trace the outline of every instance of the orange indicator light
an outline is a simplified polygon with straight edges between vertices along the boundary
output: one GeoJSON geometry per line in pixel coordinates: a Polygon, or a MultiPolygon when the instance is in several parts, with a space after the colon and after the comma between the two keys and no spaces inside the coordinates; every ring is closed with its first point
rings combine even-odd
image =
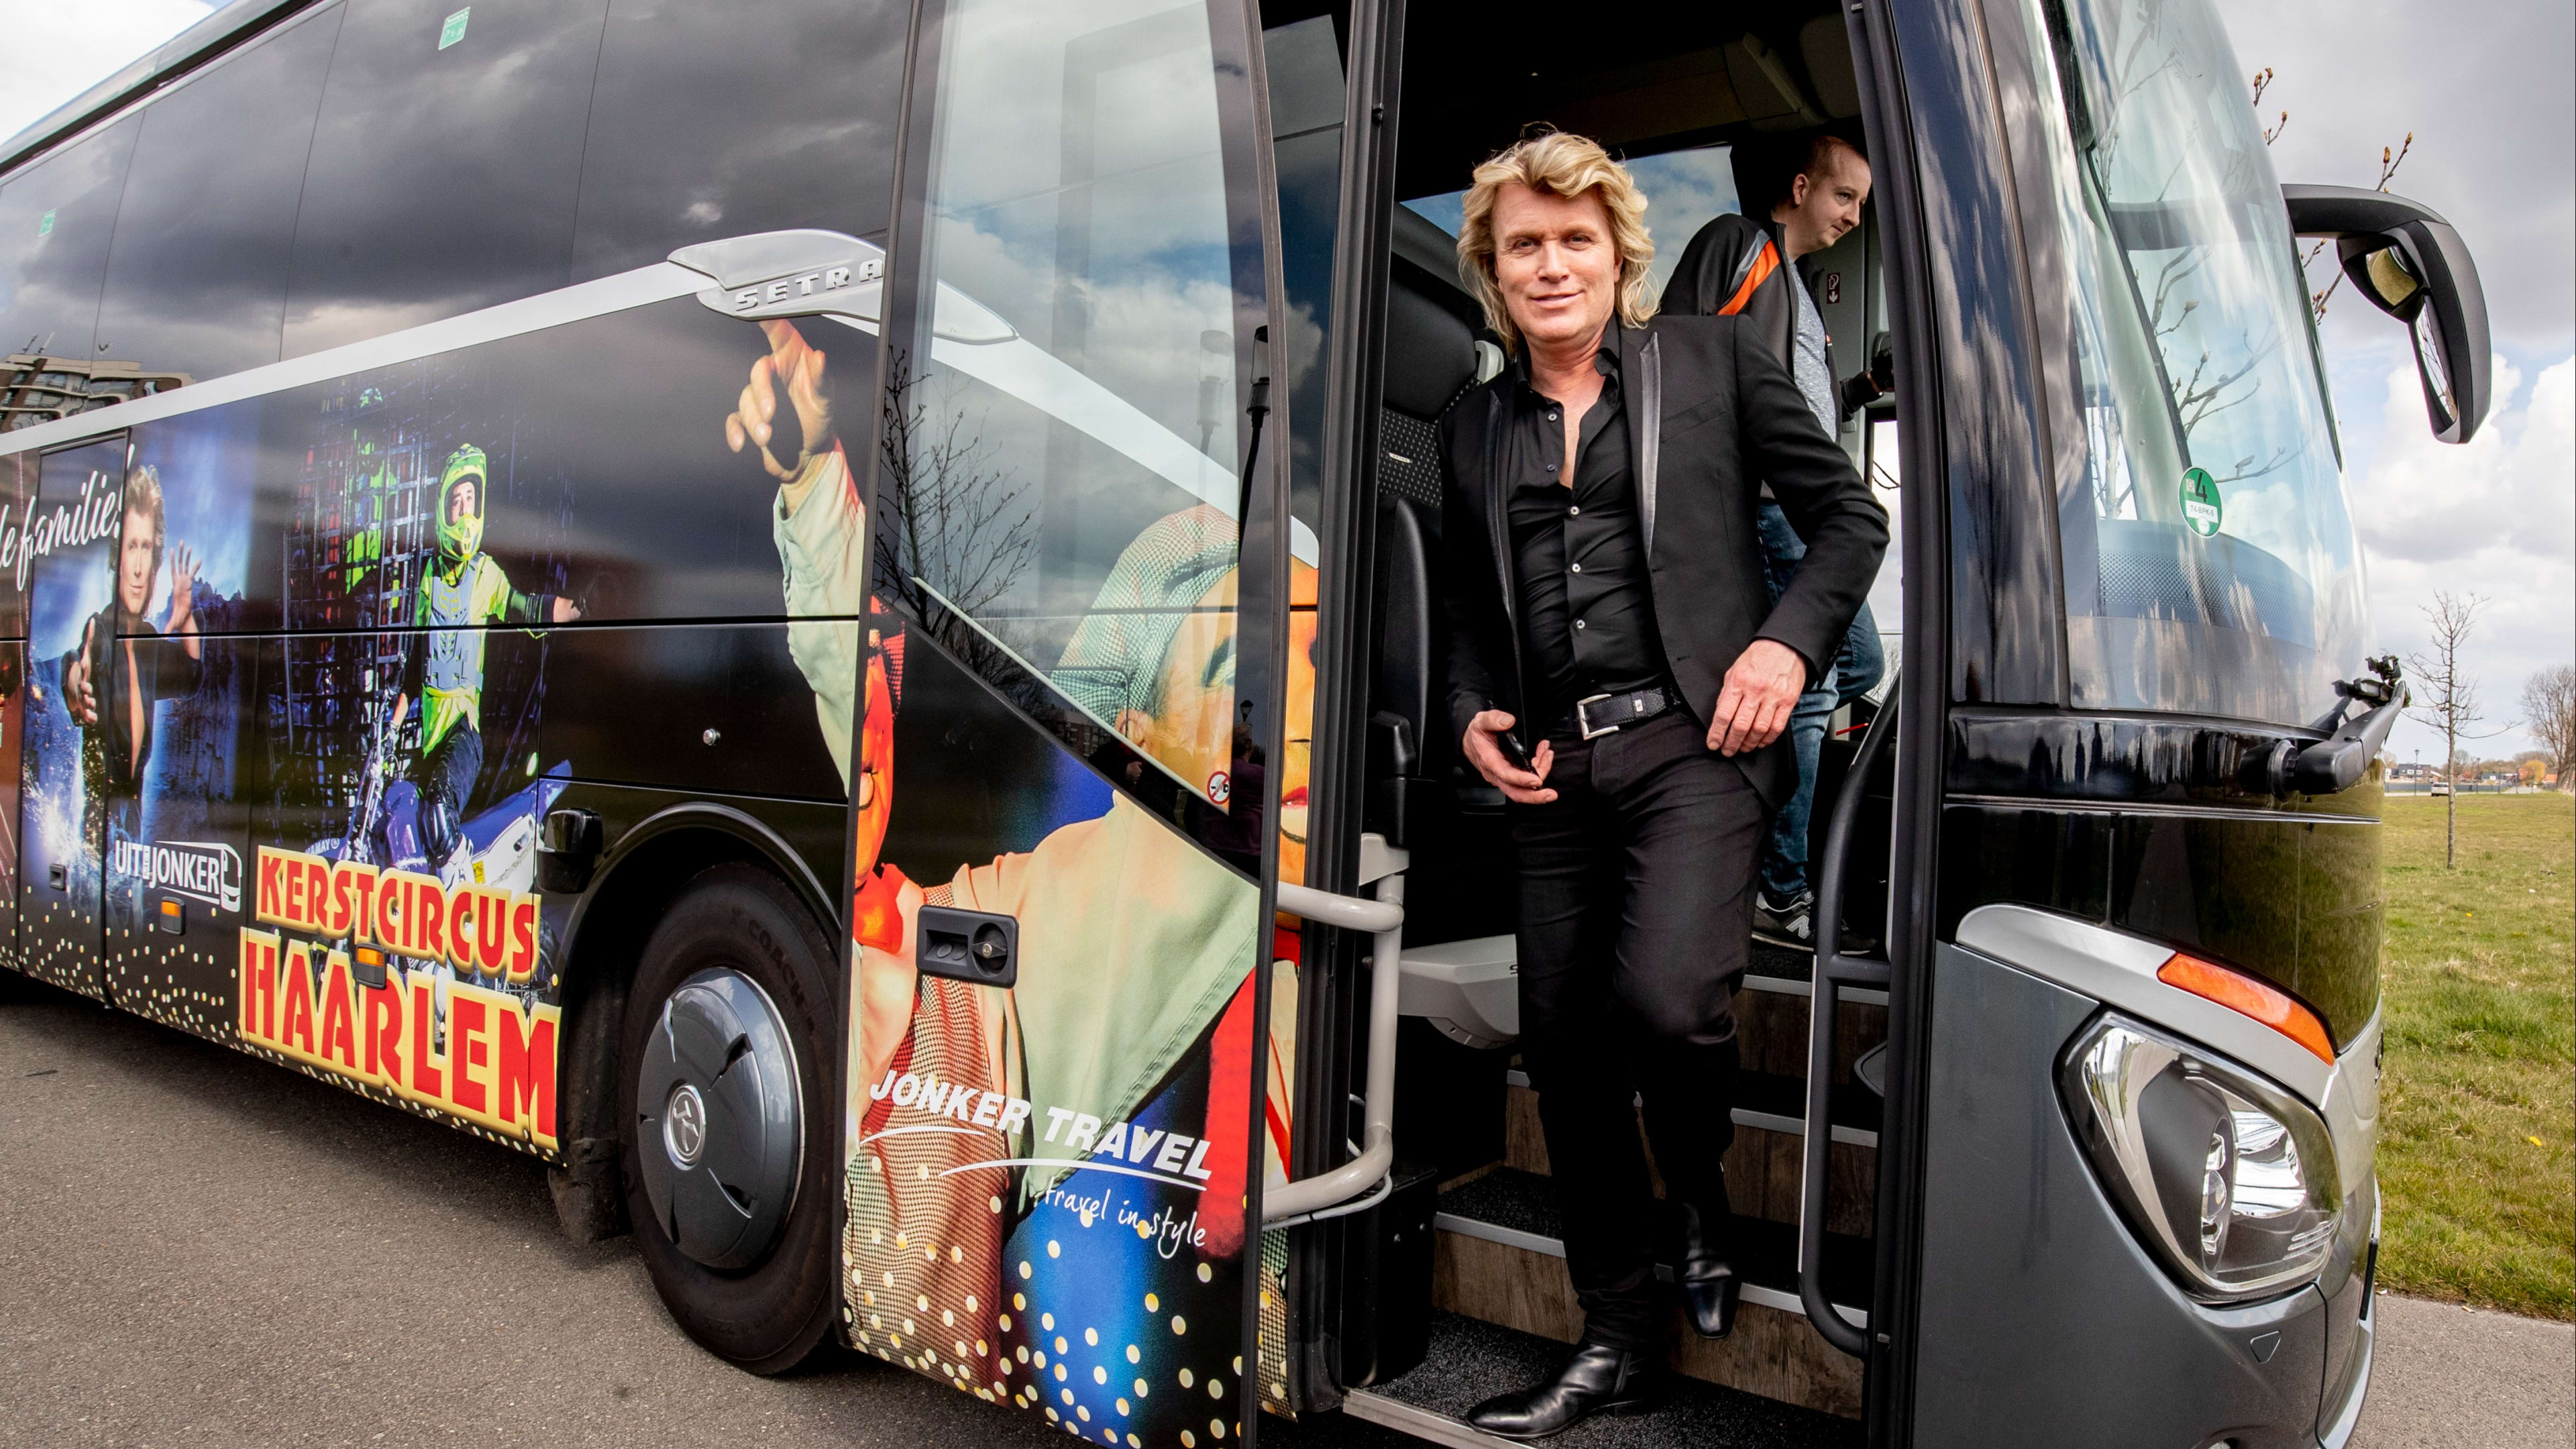
{"type": "Polygon", "coordinates": [[[2167,984],[2227,1007],[2281,1032],[2331,1066],[2337,1060],[2328,1032],[2314,1012],[2282,991],[2254,977],[2178,952],[2159,969],[2158,978],[2167,984]]]}

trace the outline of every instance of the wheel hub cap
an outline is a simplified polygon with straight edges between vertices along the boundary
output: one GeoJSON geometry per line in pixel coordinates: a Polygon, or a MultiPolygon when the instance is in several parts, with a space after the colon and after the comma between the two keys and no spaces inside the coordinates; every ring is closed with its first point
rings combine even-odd
{"type": "Polygon", "coordinates": [[[792,1207],[801,1170],[803,1106],[792,1037],[774,1003],[750,977],[728,968],[713,968],[693,974],[668,996],[637,1067],[638,1143],[647,1144],[637,1164],[657,1225],[683,1254],[712,1268],[735,1269],[755,1264],[773,1247],[792,1207]]]}

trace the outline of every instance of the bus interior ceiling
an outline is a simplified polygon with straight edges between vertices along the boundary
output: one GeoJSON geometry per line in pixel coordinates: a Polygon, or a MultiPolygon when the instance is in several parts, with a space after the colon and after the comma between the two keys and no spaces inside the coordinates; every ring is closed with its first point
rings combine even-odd
{"type": "MultiPolygon", "coordinates": [[[[1499,794],[1466,771],[1448,734],[1439,661],[1433,655],[1429,561],[1441,527],[1437,420],[1468,386],[1500,365],[1502,354],[1456,271],[1457,198],[1473,166],[1537,121],[1597,138],[1638,171],[1664,276],[1698,226],[1736,205],[1735,155],[1748,141],[1781,155],[1821,129],[1859,139],[1858,100],[1841,17],[1830,8],[1713,6],[1659,17],[1650,45],[1632,28],[1569,31],[1512,7],[1412,4],[1407,11],[1384,363],[1379,460],[1369,826],[1408,846],[1406,957],[1410,1001],[1446,1001],[1439,988],[1482,980],[1486,1004],[1510,1000],[1513,922],[1508,835],[1499,794]]],[[[1502,1023],[1408,1005],[1399,1045],[1398,1172],[1439,1182],[1427,1361],[1365,1392],[1418,1410],[1456,1417],[1480,1398],[1544,1373],[1583,1322],[1563,1271],[1557,1209],[1535,1103],[1502,1023]]],[[[1744,1051],[1727,1170],[1748,1293],[1729,1339],[1698,1340],[1674,1316],[1674,1363],[1692,1383],[1680,1412],[1586,1429],[1625,1443],[1676,1443],[1743,1409],[1738,1390],[1820,1414],[1759,1406],[1798,1442],[1834,1442],[1861,1406],[1861,1371],[1809,1328],[1798,1305],[1795,1266],[1810,957],[1759,942],[1737,1006],[1744,1051]]],[[[1884,993],[1847,992],[1837,1033],[1826,1270],[1833,1299],[1867,1304],[1878,1099],[1853,1064],[1884,1039],[1884,993]]],[[[1863,279],[1827,324],[1840,333],[1881,328],[1873,218],[1820,261],[1848,254],[1863,279]]],[[[1863,846],[1853,863],[1851,921],[1882,919],[1886,851],[1863,846]]],[[[1827,743],[1814,814],[1815,858],[1852,748],[1839,734],[1827,743]]],[[[1858,840],[1886,840],[1887,785],[1875,780],[1864,803],[1858,840]]],[[[1865,436],[1892,406],[1846,424],[1845,445],[1865,465],[1865,436]]],[[[1379,1301],[1345,1310],[1395,1316],[1421,1311],[1381,1284],[1379,1301]]],[[[1868,353],[1844,340],[1839,370],[1858,371],[1868,353]]],[[[1866,721],[1874,707],[1864,700],[1838,726],[1866,721]]]]}
{"type": "Polygon", "coordinates": [[[1533,122],[1588,136],[1620,155],[1632,157],[1751,135],[1857,122],[1858,101],[1843,21],[1832,4],[1714,4],[1656,12],[1651,24],[1568,26],[1564,12],[1529,4],[1459,4],[1438,0],[1406,6],[1396,194],[1408,198],[1454,191],[1472,167],[1533,122]]]}

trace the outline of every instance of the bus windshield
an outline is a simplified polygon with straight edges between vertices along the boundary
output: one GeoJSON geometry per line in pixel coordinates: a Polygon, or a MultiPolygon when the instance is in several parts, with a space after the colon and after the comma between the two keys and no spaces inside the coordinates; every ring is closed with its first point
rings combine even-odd
{"type": "Polygon", "coordinates": [[[2069,261],[2084,440],[2083,475],[2059,479],[2071,692],[2076,707],[2171,711],[2298,723],[2333,702],[2332,679],[2359,666],[2366,645],[2362,576],[2310,308],[2280,193],[2233,51],[2205,0],[2026,0],[2052,54],[2038,56],[2052,183],[2069,261]]]}

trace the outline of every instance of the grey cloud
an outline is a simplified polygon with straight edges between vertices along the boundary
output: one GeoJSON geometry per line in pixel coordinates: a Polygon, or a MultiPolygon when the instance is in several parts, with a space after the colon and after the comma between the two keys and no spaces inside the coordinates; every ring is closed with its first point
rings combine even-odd
{"type": "Polygon", "coordinates": [[[2391,189],[2433,207],[2459,228],[2479,263],[2497,341],[2508,348],[2564,355],[2576,339],[2576,100],[2576,9],[2561,0],[2493,0],[2473,6],[2436,7],[2393,0],[2217,0],[2240,61],[2249,73],[2270,65],[2278,77],[2262,108],[2267,122],[2282,108],[2291,122],[2272,151],[2283,180],[2367,186],[2375,182],[2381,148],[2414,131],[2415,148],[2391,189]]]}

